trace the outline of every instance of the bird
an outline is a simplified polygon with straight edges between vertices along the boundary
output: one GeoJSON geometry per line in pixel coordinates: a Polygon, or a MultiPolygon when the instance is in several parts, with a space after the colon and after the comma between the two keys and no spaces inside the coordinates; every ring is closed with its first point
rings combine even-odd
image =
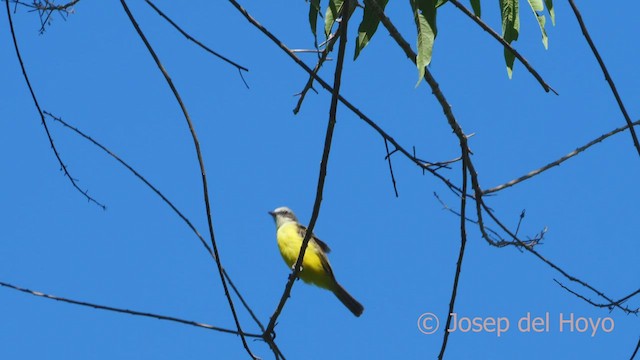
{"type": "MultiPolygon", "coordinates": [[[[339,284],[336,279],[328,259],[327,254],[331,251],[328,245],[313,234],[312,234],[308,243],[300,271],[298,275],[303,281],[331,291],[357,318],[363,313],[364,307],[339,284]]],[[[307,232],[307,228],[299,223],[297,218],[291,209],[287,207],[280,207],[268,212],[273,218],[275,222],[277,243],[282,257],[286,264],[292,269],[298,257],[303,240],[307,232]]]]}

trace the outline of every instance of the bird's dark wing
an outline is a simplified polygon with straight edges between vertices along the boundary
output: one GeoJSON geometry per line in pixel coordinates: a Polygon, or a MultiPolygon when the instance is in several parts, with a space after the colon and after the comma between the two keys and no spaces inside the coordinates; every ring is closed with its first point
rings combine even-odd
{"type": "MultiPolygon", "coordinates": [[[[331,250],[328,245],[316,237],[313,233],[309,245],[309,247],[313,246],[318,254],[320,258],[322,266],[326,273],[328,274],[335,280],[332,269],[326,254],[330,252],[331,250]]],[[[304,226],[299,224],[299,235],[304,239],[308,229],[304,226]]]]}
{"type": "MultiPolygon", "coordinates": [[[[315,234],[312,234],[312,238],[322,251],[326,254],[326,253],[330,253],[331,251],[330,247],[324,242],[319,239],[315,234]]],[[[306,227],[300,224],[299,225],[299,232],[300,236],[304,239],[305,235],[306,235],[307,229],[306,227]]]]}

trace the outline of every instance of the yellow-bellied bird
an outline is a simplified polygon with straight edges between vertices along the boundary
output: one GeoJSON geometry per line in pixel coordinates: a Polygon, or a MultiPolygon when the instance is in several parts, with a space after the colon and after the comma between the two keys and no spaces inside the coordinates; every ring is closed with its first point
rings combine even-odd
{"type": "MultiPolygon", "coordinates": [[[[330,251],[329,246],[312,234],[305,252],[301,270],[298,275],[305,283],[310,283],[333,292],[338,299],[357,317],[361,315],[364,309],[362,305],[354,298],[337,282],[327,256],[330,251]]],[[[288,207],[280,207],[269,213],[274,219],[277,228],[276,233],[278,246],[281,254],[286,264],[292,269],[298,257],[302,242],[307,232],[307,228],[299,223],[294,213],[288,207]]]]}

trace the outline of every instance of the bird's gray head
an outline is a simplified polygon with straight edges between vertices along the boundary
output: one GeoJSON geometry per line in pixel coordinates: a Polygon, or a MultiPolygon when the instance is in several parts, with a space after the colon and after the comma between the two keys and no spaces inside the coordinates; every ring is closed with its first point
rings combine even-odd
{"type": "Polygon", "coordinates": [[[274,210],[269,212],[269,213],[274,219],[277,229],[283,224],[290,222],[298,222],[296,217],[292,210],[287,207],[279,207],[274,210]]]}

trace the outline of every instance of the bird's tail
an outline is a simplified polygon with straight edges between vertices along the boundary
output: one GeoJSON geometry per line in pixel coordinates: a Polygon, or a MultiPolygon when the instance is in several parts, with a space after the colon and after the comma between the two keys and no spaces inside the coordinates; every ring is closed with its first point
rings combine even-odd
{"type": "Polygon", "coordinates": [[[353,297],[339,284],[336,281],[333,292],[340,301],[357,317],[358,317],[363,313],[364,307],[353,297]]]}

